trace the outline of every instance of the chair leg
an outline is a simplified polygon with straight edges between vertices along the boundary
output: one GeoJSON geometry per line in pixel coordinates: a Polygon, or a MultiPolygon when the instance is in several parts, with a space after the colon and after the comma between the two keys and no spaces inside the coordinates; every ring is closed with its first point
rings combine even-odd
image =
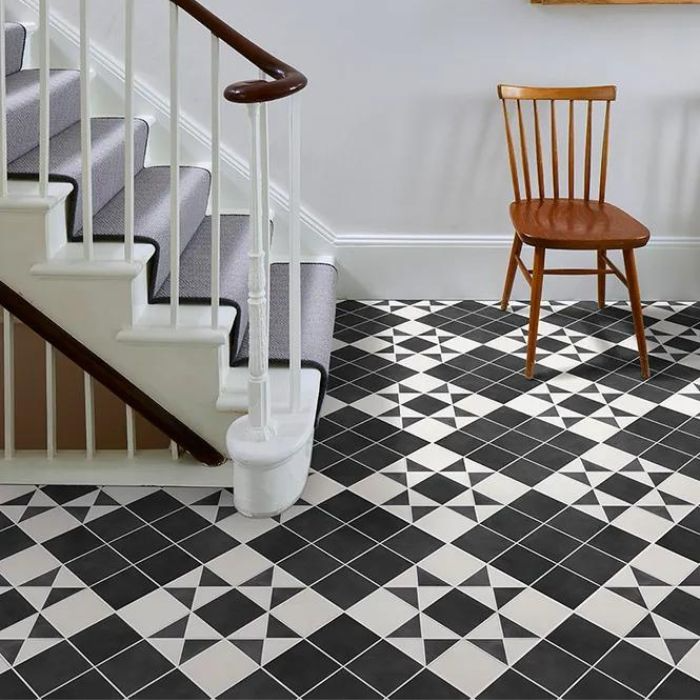
{"type": "Polygon", "coordinates": [[[534,264],[532,276],[530,317],[528,335],[527,359],[525,373],[526,378],[531,379],[534,377],[537,344],[542,292],[544,275],[545,253],[545,248],[535,248],[534,260],[534,264]]]}
{"type": "Polygon", "coordinates": [[[504,288],[501,305],[501,310],[506,311],[509,303],[517,269],[517,259],[521,252],[523,243],[516,232],[514,239],[509,260],[504,288]]]}
{"type": "Polygon", "coordinates": [[[607,266],[605,260],[605,251],[598,251],[597,256],[598,280],[598,305],[599,309],[605,308],[606,298],[606,270],[607,266]]]}
{"type": "Polygon", "coordinates": [[[633,249],[628,249],[623,251],[625,266],[636,336],[639,352],[642,377],[647,380],[650,376],[650,372],[648,354],[645,333],[644,321],[641,303],[641,298],[635,257],[633,249]]]}

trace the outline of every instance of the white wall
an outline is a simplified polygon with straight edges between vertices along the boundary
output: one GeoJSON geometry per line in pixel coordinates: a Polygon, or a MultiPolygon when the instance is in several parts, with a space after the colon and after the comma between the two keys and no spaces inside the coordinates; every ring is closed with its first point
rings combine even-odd
{"type": "MultiPolygon", "coordinates": [[[[497,295],[509,229],[506,205],[511,197],[496,88],[498,82],[553,84],[617,83],[620,89],[614,116],[609,197],[649,225],[657,239],[674,239],[674,245],[650,249],[642,263],[643,272],[661,264],[687,265],[663,284],[658,274],[649,283],[655,296],[700,296],[695,273],[700,259],[700,133],[700,6],[543,7],[521,0],[206,0],[205,4],[251,38],[307,73],[311,82],[304,101],[305,205],[333,230],[344,275],[342,287],[348,294],[391,293],[404,296],[497,295]],[[390,260],[401,260],[393,278],[384,276],[390,260]]],[[[143,79],[165,91],[167,84],[167,9],[165,0],[136,2],[141,22],[138,33],[138,66],[143,79]]],[[[208,119],[208,46],[206,33],[183,18],[185,110],[204,125],[208,119]]],[[[121,53],[121,3],[114,0],[92,0],[98,42],[117,56],[121,53]]],[[[247,131],[241,108],[226,108],[226,141],[237,153],[247,154],[247,131]]],[[[279,107],[275,108],[275,178],[283,184],[286,140],[279,107]]],[[[224,65],[224,78],[245,79],[256,74],[241,61],[230,58],[224,65]]],[[[53,0],[61,13],[75,17],[76,0],[53,0]]]]}

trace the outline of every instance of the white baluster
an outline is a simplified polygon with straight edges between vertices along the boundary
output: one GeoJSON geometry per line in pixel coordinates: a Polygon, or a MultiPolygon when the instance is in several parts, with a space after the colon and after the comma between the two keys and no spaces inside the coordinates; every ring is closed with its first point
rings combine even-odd
{"type": "Polygon", "coordinates": [[[170,119],[171,139],[170,146],[171,154],[170,158],[171,176],[170,203],[171,216],[170,265],[171,324],[175,328],[179,323],[180,256],[180,200],[179,173],[180,150],[179,111],[180,107],[179,92],[179,8],[172,2],[170,8],[170,119]]]}
{"type": "Polygon", "coordinates": [[[301,103],[299,94],[290,97],[290,142],[289,146],[290,172],[289,255],[289,305],[290,379],[290,410],[294,413],[299,411],[301,406],[301,264],[300,241],[301,203],[301,103]]]}
{"type": "MultiPolygon", "coordinates": [[[[270,197],[269,193],[270,171],[268,105],[261,102],[260,107],[261,149],[261,176],[263,188],[262,197],[262,213],[261,224],[263,228],[263,240],[266,265],[266,277],[267,281],[266,290],[267,299],[266,326],[269,330],[270,308],[269,304],[271,287],[271,239],[272,229],[270,221],[270,197]]],[[[266,74],[260,70],[260,80],[266,80],[266,74]]]]}
{"type": "Polygon", "coordinates": [[[263,216],[263,196],[264,188],[261,163],[262,156],[261,147],[262,136],[261,131],[260,104],[251,104],[249,108],[252,138],[251,173],[252,191],[251,222],[252,230],[249,269],[249,410],[250,426],[256,438],[262,441],[271,437],[273,433],[271,418],[270,394],[268,368],[269,328],[267,324],[267,265],[265,251],[263,216]]]}
{"type": "Polygon", "coordinates": [[[95,453],[95,425],[94,402],[94,387],[92,377],[85,371],[84,377],[85,422],[86,454],[87,460],[93,460],[95,453]]]}
{"type": "Polygon", "coordinates": [[[134,0],[126,0],[125,9],[125,147],[125,170],[124,174],[125,184],[124,227],[125,249],[125,258],[127,262],[134,262],[134,173],[135,168],[134,161],[134,18],[134,0]]]}
{"type": "Polygon", "coordinates": [[[171,440],[170,445],[171,459],[176,462],[179,461],[179,448],[178,444],[174,441],[171,440]]]}
{"type": "Polygon", "coordinates": [[[5,0],[0,0],[0,197],[6,197],[8,193],[7,148],[7,127],[6,104],[6,51],[5,28],[5,0]]]}
{"type": "Polygon", "coordinates": [[[212,199],[211,264],[211,292],[212,328],[217,329],[219,325],[220,297],[220,256],[221,234],[221,164],[220,147],[221,102],[222,96],[220,74],[220,40],[212,33],[211,42],[211,82],[212,102],[211,106],[212,118],[212,199]]]}
{"type": "Polygon", "coordinates": [[[14,337],[13,318],[7,309],[3,309],[3,344],[4,366],[4,447],[5,459],[13,459],[15,450],[15,388],[14,353],[14,337]]]}
{"type": "Polygon", "coordinates": [[[40,162],[39,170],[40,196],[47,197],[49,184],[50,134],[50,85],[49,81],[50,59],[50,39],[49,24],[50,15],[49,0],[40,0],[40,26],[39,31],[40,53],[40,162]]]}
{"type": "Polygon", "coordinates": [[[134,459],[136,450],[135,441],[135,416],[132,407],[127,404],[126,407],[126,416],[125,414],[126,426],[127,453],[128,459],[134,459]]]}
{"type": "Polygon", "coordinates": [[[46,375],[45,379],[46,391],[46,429],[47,459],[51,460],[55,458],[57,450],[56,417],[56,388],[55,365],[55,351],[53,347],[49,342],[45,344],[46,375]]]}
{"type": "Polygon", "coordinates": [[[80,7],[80,42],[81,96],[81,142],[82,164],[82,202],[83,224],[83,243],[86,260],[92,260],[94,256],[93,229],[92,172],[92,153],[91,106],[90,102],[91,98],[90,82],[91,54],[89,23],[88,0],[81,0],[80,7]]]}

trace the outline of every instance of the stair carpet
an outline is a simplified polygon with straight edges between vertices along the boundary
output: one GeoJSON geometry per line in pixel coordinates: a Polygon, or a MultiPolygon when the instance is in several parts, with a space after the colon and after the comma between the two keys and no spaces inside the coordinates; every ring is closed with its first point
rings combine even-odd
{"type": "MultiPolygon", "coordinates": [[[[135,242],[151,244],[156,248],[148,270],[149,304],[170,304],[170,166],[145,167],[145,158],[150,129],[144,120],[135,120],[134,158],[135,166],[135,242]]],[[[8,167],[10,179],[37,179],[39,166],[39,71],[21,69],[27,33],[21,24],[6,23],[6,59],[8,167]]],[[[72,183],[73,191],[68,202],[68,237],[73,243],[83,240],[80,92],[80,72],[74,69],[50,70],[50,181],[72,183]]],[[[211,238],[211,217],[206,214],[211,182],[210,172],[204,168],[184,166],[180,170],[181,207],[180,300],[182,304],[210,304],[211,238]]],[[[95,243],[124,241],[124,172],[125,146],[123,117],[92,118],[93,232],[95,243]]],[[[319,407],[327,384],[335,311],[336,269],[329,264],[309,263],[302,264],[302,366],[316,369],[322,374],[319,407]]],[[[238,311],[231,335],[230,366],[248,363],[248,255],[250,240],[250,218],[246,215],[223,215],[221,221],[221,304],[234,307],[238,311]]],[[[273,365],[289,365],[288,292],[288,264],[272,264],[270,282],[270,360],[273,365]]]]}

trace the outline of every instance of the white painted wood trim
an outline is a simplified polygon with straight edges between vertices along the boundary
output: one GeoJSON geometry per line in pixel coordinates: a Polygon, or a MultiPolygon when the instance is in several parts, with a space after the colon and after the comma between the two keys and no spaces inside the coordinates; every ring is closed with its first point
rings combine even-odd
{"type": "Polygon", "coordinates": [[[220,260],[221,238],[221,106],[222,96],[220,72],[220,40],[212,33],[211,38],[211,110],[212,120],[211,129],[212,133],[211,138],[211,210],[212,222],[211,233],[212,237],[211,248],[211,321],[213,329],[219,326],[220,295],[220,260]]]}
{"type": "Polygon", "coordinates": [[[127,451],[127,457],[130,459],[134,459],[136,454],[136,440],[135,419],[135,415],[132,407],[127,404],[125,407],[125,421],[126,429],[127,451]]]}
{"type": "Polygon", "coordinates": [[[50,60],[50,11],[49,0],[41,0],[40,5],[39,33],[40,55],[40,155],[39,178],[40,197],[47,197],[49,189],[50,145],[50,86],[49,82],[50,60]]]}
{"type": "Polygon", "coordinates": [[[175,328],[179,325],[180,266],[180,113],[179,63],[180,59],[179,44],[179,8],[174,3],[170,3],[170,166],[171,170],[170,201],[171,228],[170,235],[170,295],[171,325],[175,328]]]}
{"type": "Polygon", "coordinates": [[[57,447],[56,410],[56,383],[55,360],[55,351],[53,347],[50,343],[45,343],[45,355],[46,375],[45,379],[46,391],[46,436],[47,448],[46,452],[48,460],[52,460],[56,457],[57,447]]]}
{"type": "Polygon", "coordinates": [[[3,309],[3,343],[4,417],[4,451],[5,459],[11,459],[15,452],[15,385],[14,344],[14,331],[13,318],[7,309],[3,309]]]}
{"type": "Polygon", "coordinates": [[[94,255],[93,224],[93,192],[92,169],[91,86],[90,66],[91,62],[91,45],[89,15],[89,0],[80,0],[80,59],[81,76],[80,80],[81,88],[81,137],[82,183],[83,245],[86,260],[92,260],[94,255]]]}
{"type": "Polygon", "coordinates": [[[125,37],[124,123],[125,127],[125,166],[124,177],[125,181],[124,210],[125,262],[134,262],[134,232],[135,224],[134,215],[135,187],[134,178],[135,174],[134,151],[135,134],[134,113],[134,0],[125,0],[125,25],[124,29],[125,37]]]}
{"type": "Polygon", "coordinates": [[[93,459],[96,451],[95,426],[94,389],[93,379],[88,373],[84,372],[84,391],[85,413],[86,458],[89,460],[93,459]]]}
{"type": "Polygon", "coordinates": [[[302,176],[301,155],[301,95],[294,95],[289,99],[290,119],[289,127],[290,197],[289,237],[289,349],[290,410],[294,414],[300,410],[301,392],[301,234],[301,180],[302,176]]]}

